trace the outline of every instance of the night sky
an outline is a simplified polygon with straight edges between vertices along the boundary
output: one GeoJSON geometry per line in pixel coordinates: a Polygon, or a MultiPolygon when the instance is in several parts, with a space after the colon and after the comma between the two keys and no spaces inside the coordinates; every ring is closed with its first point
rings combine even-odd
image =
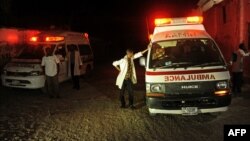
{"type": "Polygon", "coordinates": [[[146,46],[148,39],[146,21],[148,21],[150,28],[150,32],[152,32],[153,26],[153,19],[157,17],[179,17],[192,15],[192,9],[196,8],[198,0],[118,0],[114,1],[114,0],[62,0],[59,1],[55,0],[4,0],[0,0],[1,8],[1,18],[0,27],[11,27],[39,29],[48,29],[52,25],[59,29],[70,29],[74,31],[84,32],[88,32],[91,38],[101,39],[106,41],[114,46],[122,46],[119,48],[127,48],[127,46],[146,46]]]}

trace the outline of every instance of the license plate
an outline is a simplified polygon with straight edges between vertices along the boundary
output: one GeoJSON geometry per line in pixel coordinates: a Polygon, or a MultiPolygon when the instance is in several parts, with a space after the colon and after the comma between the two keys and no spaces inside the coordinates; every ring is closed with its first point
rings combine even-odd
{"type": "Polygon", "coordinates": [[[20,84],[20,81],[14,80],[14,82],[13,80],[11,84],[13,85],[17,85],[20,84]]]}
{"type": "Polygon", "coordinates": [[[198,113],[198,108],[196,107],[182,107],[182,115],[197,115],[198,113]]]}

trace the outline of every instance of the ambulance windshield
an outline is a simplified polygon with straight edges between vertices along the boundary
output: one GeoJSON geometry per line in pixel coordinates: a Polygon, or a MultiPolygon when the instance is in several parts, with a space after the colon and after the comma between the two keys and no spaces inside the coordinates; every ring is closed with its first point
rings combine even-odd
{"type": "Polygon", "coordinates": [[[178,39],[176,40],[161,41],[159,42],[153,43],[150,58],[149,67],[152,68],[176,68],[199,67],[214,66],[225,65],[225,63],[217,47],[213,41],[209,39],[178,39]]]}
{"type": "Polygon", "coordinates": [[[20,59],[42,59],[42,58],[44,55],[44,49],[43,51],[44,46],[46,46],[55,48],[55,45],[33,45],[28,44],[24,45],[23,49],[20,54],[17,58],[20,59]]]}

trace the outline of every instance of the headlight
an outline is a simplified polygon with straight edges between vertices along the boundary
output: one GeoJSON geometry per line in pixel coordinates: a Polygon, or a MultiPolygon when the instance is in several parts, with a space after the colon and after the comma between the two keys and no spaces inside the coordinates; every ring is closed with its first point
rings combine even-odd
{"type": "Polygon", "coordinates": [[[40,71],[34,71],[30,72],[30,75],[33,76],[37,76],[42,75],[42,72],[40,71]]]}
{"type": "Polygon", "coordinates": [[[219,83],[218,81],[216,85],[217,89],[224,89],[228,88],[228,82],[226,81],[220,81],[219,83]]]}
{"type": "Polygon", "coordinates": [[[152,92],[155,93],[153,92],[158,93],[164,93],[165,91],[165,85],[161,84],[152,84],[151,87],[151,92],[152,92]]]}

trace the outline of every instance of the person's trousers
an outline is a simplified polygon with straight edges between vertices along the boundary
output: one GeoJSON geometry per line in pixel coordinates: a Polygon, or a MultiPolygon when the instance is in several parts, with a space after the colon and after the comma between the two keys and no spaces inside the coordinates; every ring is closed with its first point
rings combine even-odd
{"type": "Polygon", "coordinates": [[[120,94],[120,97],[121,105],[124,106],[126,105],[125,98],[125,92],[127,89],[129,96],[129,106],[132,106],[134,101],[133,88],[133,84],[131,80],[129,79],[125,80],[124,80],[120,94]]]}
{"type": "Polygon", "coordinates": [[[46,76],[46,83],[47,83],[46,85],[49,96],[55,96],[59,97],[60,96],[59,93],[59,88],[58,75],[54,76],[50,77],[52,76],[46,76]]]}
{"type": "Polygon", "coordinates": [[[71,75],[73,83],[73,88],[78,89],[80,89],[80,84],[79,77],[81,76],[75,75],[74,76],[74,72],[75,64],[71,64],[71,75]]]}
{"type": "Polygon", "coordinates": [[[243,72],[233,72],[232,75],[232,81],[233,85],[232,88],[233,92],[241,92],[241,89],[243,81],[243,72]]]}

